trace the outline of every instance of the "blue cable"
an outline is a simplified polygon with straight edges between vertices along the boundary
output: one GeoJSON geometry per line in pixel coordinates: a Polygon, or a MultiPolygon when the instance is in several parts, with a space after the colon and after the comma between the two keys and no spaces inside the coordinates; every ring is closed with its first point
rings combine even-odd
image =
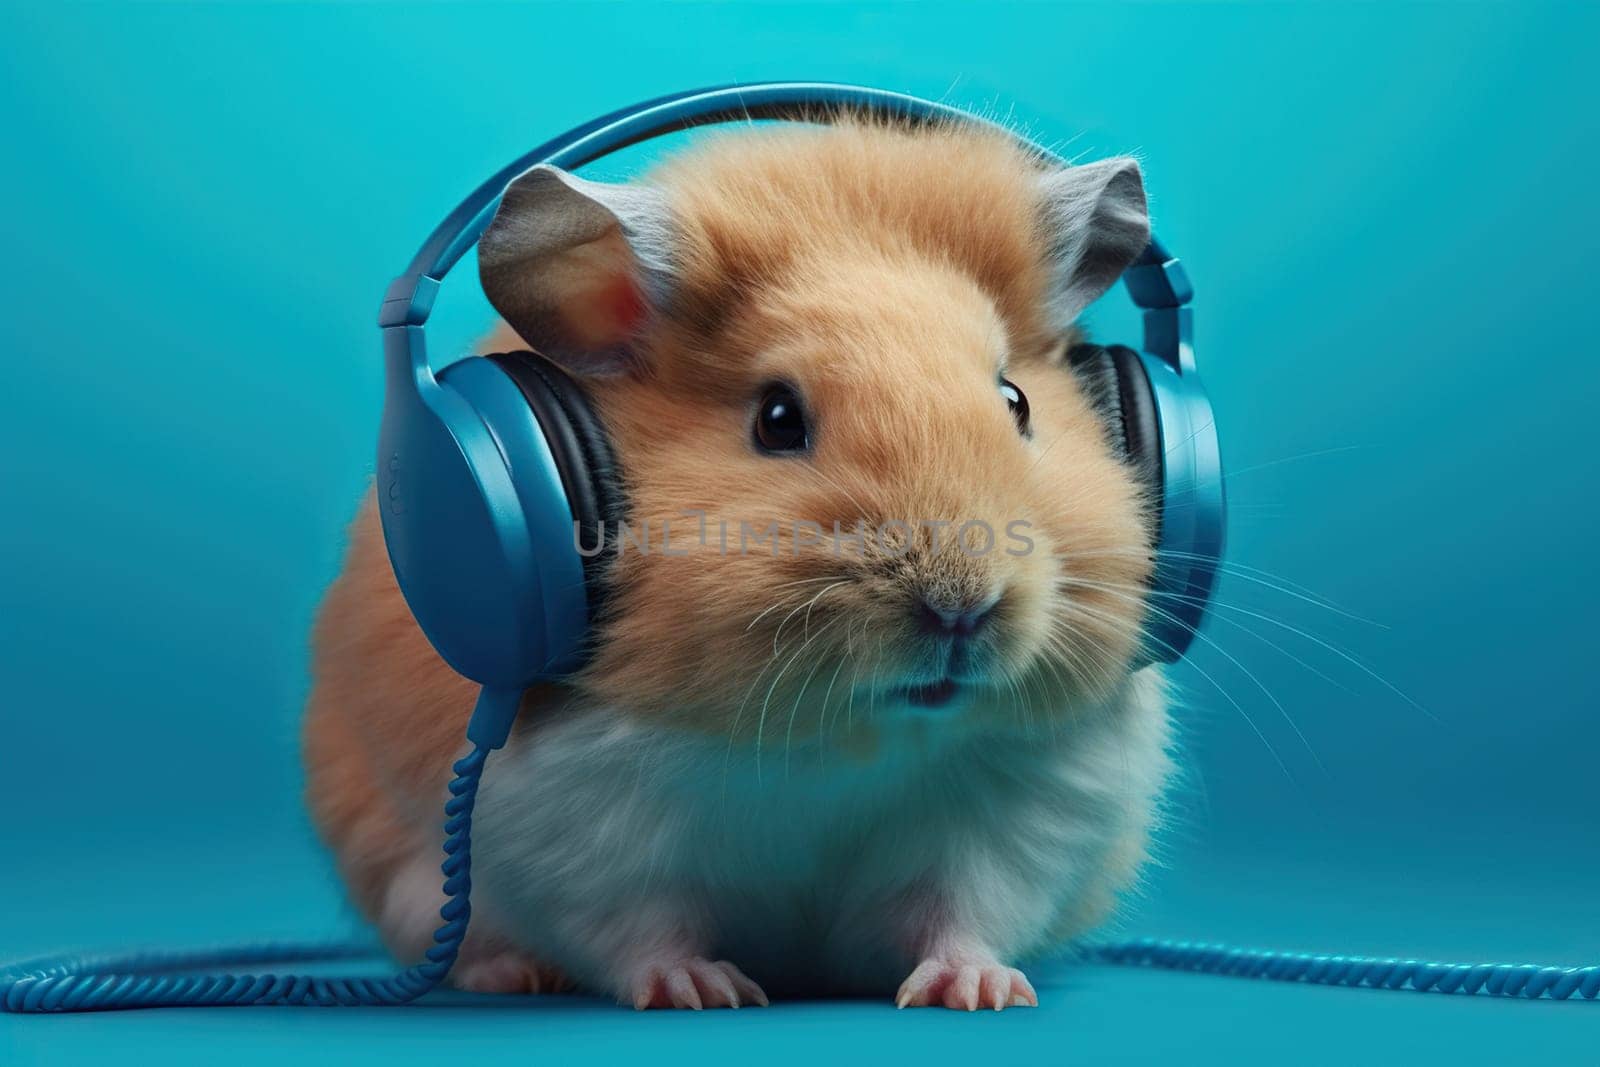
{"type": "MultiPolygon", "coordinates": [[[[456,763],[446,805],[443,920],[422,963],[385,977],[329,977],[289,974],[184,974],[198,969],[341,960],[370,954],[368,945],[269,943],[191,951],[150,951],[98,957],[54,956],[0,971],[0,1010],[17,1013],[78,1012],[158,1007],[284,1005],[333,1006],[388,1006],[409,1003],[438,986],[454,965],[470,921],[471,819],[487,753],[503,745],[517,710],[519,691],[484,689],[467,732],[474,749],[456,763]]],[[[1600,999],[1600,966],[1573,968],[1503,964],[1449,964],[1410,960],[1271,952],[1200,943],[1143,939],[1083,945],[1079,956],[1087,961],[1300,983],[1534,999],[1600,999]]]]}
{"type": "Polygon", "coordinates": [[[162,1007],[281,1005],[371,1006],[407,1004],[437,986],[455,962],[470,920],[470,827],[477,791],[490,746],[478,743],[470,754],[455,762],[446,813],[443,873],[447,902],[439,909],[442,922],[423,961],[391,976],[335,977],[273,973],[188,975],[176,972],[204,968],[338,960],[371,953],[365,946],[268,943],[197,951],[151,951],[101,957],[59,956],[33,961],[0,973],[0,1011],[23,1013],[76,1012],[162,1007]]]}
{"type": "Polygon", "coordinates": [[[1091,962],[1310,984],[1514,998],[1565,1000],[1571,998],[1593,1001],[1600,997],[1600,965],[1564,967],[1523,964],[1455,964],[1408,959],[1293,953],[1239,948],[1224,945],[1147,938],[1118,942],[1088,944],[1081,949],[1081,957],[1091,962]]]}

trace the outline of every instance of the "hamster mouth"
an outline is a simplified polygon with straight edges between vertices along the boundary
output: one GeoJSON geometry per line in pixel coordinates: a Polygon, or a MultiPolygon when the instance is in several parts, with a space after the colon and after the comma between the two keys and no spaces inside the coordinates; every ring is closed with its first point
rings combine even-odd
{"type": "Polygon", "coordinates": [[[937,709],[945,707],[955,698],[961,687],[959,682],[952,678],[947,677],[933,683],[909,686],[901,691],[906,702],[915,708],[937,709]]]}

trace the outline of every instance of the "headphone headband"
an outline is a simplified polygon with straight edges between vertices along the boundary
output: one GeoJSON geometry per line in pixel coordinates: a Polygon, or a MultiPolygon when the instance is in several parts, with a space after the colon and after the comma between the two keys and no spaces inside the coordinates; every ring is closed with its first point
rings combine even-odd
{"type": "MultiPolygon", "coordinates": [[[[921,124],[944,121],[996,126],[987,120],[954,107],[905,94],[852,85],[817,82],[776,82],[742,86],[728,86],[670,94],[614,111],[575,128],[527,152],[482,183],[435,228],[404,271],[388,288],[378,315],[381,328],[425,325],[441,281],[487,228],[510,181],[535,165],[548,164],[571,170],[638,143],[699,125],[766,119],[802,121],[816,117],[818,109],[856,109],[921,124]]],[[[1123,277],[1135,305],[1160,314],[1161,323],[1155,329],[1146,315],[1146,350],[1181,369],[1189,341],[1187,325],[1174,312],[1191,301],[1194,293],[1180,263],[1153,235],[1148,246],[1123,277]]],[[[1028,141],[1029,149],[1064,165],[1064,159],[1028,141]]]]}

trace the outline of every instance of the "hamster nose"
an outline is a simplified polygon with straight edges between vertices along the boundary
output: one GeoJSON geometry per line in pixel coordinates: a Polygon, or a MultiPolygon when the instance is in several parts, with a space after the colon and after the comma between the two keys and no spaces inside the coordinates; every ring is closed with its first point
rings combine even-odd
{"type": "Polygon", "coordinates": [[[935,636],[948,636],[960,640],[969,639],[979,632],[992,618],[1000,597],[996,595],[976,604],[969,603],[954,607],[925,598],[920,598],[915,605],[915,616],[918,628],[921,632],[935,636]]]}

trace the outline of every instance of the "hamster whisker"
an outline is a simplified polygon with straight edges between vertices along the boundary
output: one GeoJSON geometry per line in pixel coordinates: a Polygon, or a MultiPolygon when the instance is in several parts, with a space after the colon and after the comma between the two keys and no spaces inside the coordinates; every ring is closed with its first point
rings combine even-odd
{"type": "Polygon", "coordinates": [[[1039,661],[1050,674],[1048,679],[1042,677],[1038,680],[1047,700],[1051,695],[1051,691],[1047,687],[1053,682],[1058,691],[1068,693],[1079,686],[1072,675],[1078,668],[1072,666],[1072,660],[1077,658],[1077,653],[1068,642],[1053,633],[1049,647],[1060,650],[1057,656],[1044,657],[1039,661]]]}
{"type": "Polygon", "coordinates": [[[1079,628],[1059,619],[1053,620],[1045,648],[1047,654],[1042,660],[1053,672],[1068,703],[1077,703],[1081,696],[1091,694],[1112,681],[1108,672],[1103,671],[1092,657],[1092,650],[1087,647],[1094,640],[1079,628]]]}
{"type": "MultiPolygon", "coordinates": [[[[1218,565],[1219,570],[1231,576],[1266,587],[1323,608],[1351,620],[1383,630],[1391,629],[1388,625],[1352,612],[1316,592],[1283,577],[1260,569],[1222,560],[1218,565]]],[[[1204,558],[1195,554],[1169,550],[1163,554],[1175,559],[1200,560],[1204,558]]]]}
{"type": "Polygon", "coordinates": [[[1011,705],[1018,710],[1025,736],[1032,737],[1033,733],[1033,724],[1029,702],[1016,678],[1008,672],[1000,676],[1007,687],[1009,692],[1011,705]]]}
{"type": "Polygon", "coordinates": [[[876,719],[878,702],[881,694],[879,680],[884,659],[883,654],[884,639],[882,629],[878,635],[878,647],[873,669],[871,684],[869,688],[870,697],[867,712],[869,719],[876,719]]]}
{"type": "MultiPolygon", "coordinates": [[[[1440,723],[1440,718],[1347,650],[1310,632],[1271,616],[1234,604],[1214,596],[1210,602],[1221,610],[1244,615],[1283,629],[1336,655],[1433,722],[1440,723]]],[[[1173,593],[1170,598],[1186,602],[1194,602],[1196,598],[1173,593]]],[[[1371,622],[1352,615],[1353,620],[1371,622]]],[[[1386,629],[1382,624],[1371,624],[1386,629]]],[[[1312,673],[1323,676],[1312,668],[1312,673]]]]}
{"type": "MultiPolygon", "coordinates": [[[[788,594],[781,596],[770,606],[754,617],[746,628],[745,633],[749,633],[760,621],[764,616],[788,603],[794,596],[804,596],[804,592],[796,594],[788,594]]],[[[797,581],[782,583],[772,588],[781,589],[824,581],[844,579],[846,575],[832,574],[818,577],[802,579],[797,581]]]]}
{"type": "MultiPolygon", "coordinates": [[[[821,657],[814,657],[813,667],[796,692],[789,718],[786,732],[785,743],[784,772],[787,779],[789,774],[794,728],[800,705],[817,671],[824,661],[821,657]]],[[[813,639],[820,636],[844,617],[841,613],[822,625],[813,638],[807,638],[800,651],[813,639]]]]}
{"type": "Polygon", "coordinates": [[[1030,673],[1022,674],[1021,682],[1010,671],[1002,674],[1021,715],[1022,721],[1022,733],[1032,738],[1038,730],[1038,723],[1034,719],[1034,694],[1031,687],[1035,677],[1030,673]]]}
{"type": "MultiPolygon", "coordinates": [[[[1231,576],[1276,591],[1355,621],[1381,629],[1390,629],[1386,624],[1355,614],[1312,590],[1275,573],[1222,559],[1222,561],[1212,561],[1218,570],[1231,576]]],[[[1081,559],[1127,557],[1146,558],[1151,554],[1144,550],[1103,549],[1099,550],[1056,552],[1059,557],[1081,559]]],[[[1174,559],[1209,561],[1206,557],[1179,551],[1162,550],[1159,555],[1174,559]]]]}
{"type": "MultiPolygon", "coordinates": [[[[1185,628],[1196,638],[1207,643],[1232,664],[1263,693],[1291,728],[1320,770],[1326,773],[1327,769],[1299,725],[1277,697],[1247,666],[1213,638],[1197,629],[1184,623],[1185,628]]],[[[1143,605],[1149,610],[1173,621],[1179,621],[1173,614],[1158,606],[1146,603],[1148,598],[1131,594],[1122,586],[1063,575],[1060,581],[1071,586],[1094,589],[1122,599],[1130,603],[1143,605]]]]}
{"type": "MultiPolygon", "coordinates": [[[[1053,625],[1052,641],[1060,657],[1079,680],[1077,688],[1087,688],[1091,691],[1107,692],[1114,687],[1121,672],[1121,665],[1101,641],[1082,627],[1072,625],[1067,620],[1057,619],[1053,625]]],[[[1110,616],[1101,616],[1106,622],[1112,621],[1110,616]]]]}
{"type": "Polygon", "coordinates": [[[826,746],[830,700],[837,679],[849,660],[849,631],[851,626],[847,623],[846,630],[847,651],[839,657],[839,661],[818,706],[817,732],[819,765],[825,768],[826,746]]]}
{"type": "MultiPolygon", "coordinates": [[[[1311,633],[1274,618],[1231,603],[1214,595],[1211,601],[1219,610],[1210,617],[1244,632],[1308,672],[1342,692],[1359,698],[1359,693],[1259,631],[1220,612],[1233,612],[1260,619],[1318,645],[1340,657],[1399,697],[1434,722],[1440,721],[1436,716],[1345,650],[1311,633]]],[[[1318,607],[1324,607],[1348,618],[1384,629],[1389,629],[1383,624],[1362,618],[1335,606],[1245,575],[1234,575],[1289,595],[1318,607]]],[[[1139,587],[1128,586],[1128,590],[1135,595],[1147,595],[1148,591],[1139,587]]],[[[1179,595],[1172,598],[1192,602],[1194,598],[1179,595]]]]}
{"type": "Polygon", "coordinates": [[[789,604],[797,597],[803,597],[805,593],[781,595],[776,601],[753,618],[746,628],[745,633],[749,633],[767,614],[789,604]]]}
{"type": "Polygon", "coordinates": [[[818,738],[825,746],[837,717],[837,708],[831,707],[831,693],[839,677],[844,674],[845,668],[852,665],[854,644],[853,633],[857,620],[852,617],[846,621],[843,637],[843,645],[839,655],[839,662],[819,708],[818,717],[818,738]]]}
{"type": "MultiPolygon", "coordinates": [[[[1024,684],[1030,695],[1036,682],[1039,690],[1039,703],[1043,704],[1047,713],[1053,707],[1070,700],[1070,695],[1084,688],[1077,676],[1087,670],[1092,669],[1079,650],[1061,634],[1053,634],[1048,645],[1057,654],[1041,658],[1040,663],[1049,676],[1039,671],[1030,671],[1024,684]]],[[[1056,716],[1047,714],[1037,722],[1047,736],[1067,729],[1066,724],[1059,723],[1056,716]]],[[[1038,704],[1030,703],[1028,713],[1031,717],[1038,704]]]]}
{"type": "Polygon", "coordinates": [[[757,688],[778,662],[777,652],[770,656],[755,675],[736,708],[728,730],[729,739],[725,757],[724,780],[724,792],[726,788],[727,777],[731,770],[733,754],[739,735],[739,728],[744,712],[757,688]]]}
{"type": "MultiPolygon", "coordinates": [[[[1125,675],[1122,662],[1099,638],[1057,616],[1051,625],[1051,642],[1065,660],[1069,656],[1079,662],[1086,662],[1085,667],[1078,667],[1078,673],[1088,673],[1102,693],[1109,693],[1125,675]],[[1091,647],[1082,650],[1086,657],[1093,651],[1099,651],[1099,660],[1084,661],[1074,649],[1074,645],[1087,645],[1091,647]]],[[[1109,707],[1101,701],[1090,701],[1090,712],[1098,716],[1102,726],[1110,726],[1110,733],[1115,734],[1115,721],[1109,707]]],[[[1072,728],[1069,722],[1058,725],[1058,732],[1072,728]]],[[[1060,662],[1047,662],[1051,669],[1059,669],[1060,662]]],[[[1126,637],[1133,637],[1133,633],[1128,632],[1124,626],[1126,637]]],[[[1083,689],[1082,683],[1074,688],[1083,689]]]]}
{"type": "MultiPolygon", "coordinates": [[[[1101,706],[1101,702],[1091,698],[1096,690],[1110,691],[1121,674],[1120,669],[1110,663],[1111,657],[1101,642],[1081,630],[1058,619],[1053,627],[1048,647],[1056,656],[1045,661],[1052,671],[1069,670],[1079,676],[1065,686],[1065,694],[1086,693],[1092,695],[1087,706],[1104,721],[1109,721],[1109,711],[1101,706]],[[1094,651],[1102,653],[1099,659],[1093,658],[1094,651]]],[[[1073,729],[1071,721],[1062,721],[1055,715],[1046,718],[1047,733],[1059,734],[1073,729]]]]}
{"type": "Polygon", "coordinates": [[[1366,449],[1372,446],[1360,444],[1350,444],[1325,448],[1253,464],[1233,470],[1226,470],[1222,472],[1225,481],[1237,478],[1243,475],[1286,464],[1299,462],[1307,459],[1347,452],[1366,449]]]}
{"type": "MultiPolygon", "coordinates": [[[[1438,723],[1442,721],[1428,709],[1420,704],[1349,652],[1309,632],[1278,619],[1231,604],[1219,601],[1213,601],[1221,610],[1243,614],[1286,630],[1333,653],[1379,684],[1433,722],[1438,723]]],[[[1360,698],[1359,693],[1253,628],[1223,614],[1214,614],[1213,618],[1244,632],[1341,692],[1360,698]]],[[[1214,640],[1206,637],[1207,642],[1222,651],[1214,640]]]]}
{"type": "Polygon", "coordinates": [[[1328,684],[1352,697],[1360,699],[1360,694],[1311,664],[1276,642],[1267,637],[1256,629],[1226,615],[1218,614],[1210,617],[1242,631],[1328,684]]]}
{"type": "Polygon", "coordinates": [[[826,587],[808,602],[806,606],[806,610],[803,619],[803,634],[809,634],[809,621],[812,610],[820,598],[831,590],[841,585],[849,584],[846,580],[826,587]]]}
{"type": "Polygon", "coordinates": [[[779,624],[774,634],[773,642],[774,654],[776,655],[783,630],[791,619],[803,609],[806,613],[807,631],[811,609],[820,598],[832,589],[848,584],[850,579],[844,579],[826,587],[809,600],[797,606],[789,612],[779,624]]]}
{"type": "MultiPolygon", "coordinates": [[[[768,689],[759,714],[755,745],[755,766],[757,783],[761,783],[761,760],[765,721],[772,696],[783,676],[815,638],[827,629],[825,625],[817,634],[803,640],[785,661],[783,666],[774,677],[768,689]]],[[[832,622],[845,616],[839,614],[832,622]]]]}
{"type": "Polygon", "coordinates": [[[1441,719],[1372,668],[1347,651],[1309,632],[1270,616],[1231,604],[1214,601],[1220,608],[1263,621],[1290,632],[1323,648],[1339,657],[1393,694],[1434,723],[1442,723],[1441,719]]]}
{"type": "MultiPolygon", "coordinates": [[[[1186,661],[1187,665],[1208,682],[1241,716],[1281,770],[1292,781],[1296,780],[1285,762],[1265,734],[1239,701],[1207,671],[1192,659],[1186,661]]],[[[1091,618],[1098,617],[1105,619],[1110,617],[1080,603],[1071,603],[1072,610],[1091,618]]]]}
{"type": "Polygon", "coordinates": [[[779,589],[831,580],[835,580],[847,577],[846,575],[840,574],[828,574],[779,584],[771,588],[779,589]]]}
{"type": "MultiPolygon", "coordinates": [[[[1081,602],[1069,594],[1073,588],[1086,589],[1093,592],[1101,592],[1136,601],[1136,606],[1142,611],[1148,598],[1148,590],[1144,585],[1117,581],[1104,581],[1077,575],[1063,569],[1055,576],[1055,591],[1063,596],[1068,606],[1081,606],[1081,602]]],[[[1135,618],[1115,618],[1118,631],[1124,634],[1135,634],[1143,627],[1135,618]]]]}
{"type": "Polygon", "coordinates": [[[1024,689],[1029,677],[1025,673],[1020,680],[1015,672],[1009,669],[998,672],[995,677],[998,682],[1004,685],[1008,696],[1007,704],[1016,710],[1026,736],[1032,736],[1032,725],[1030,700],[1024,689]]]}
{"type": "MultiPolygon", "coordinates": [[[[853,665],[852,670],[852,683],[849,691],[846,712],[846,726],[847,736],[854,733],[854,722],[853,713],[856,691],[858,687],[855,683],[856,679],[856,672],[853,665]]],[[[852,642],[849,653],[853,659],[854,653],[854,646],[852,642]]]]}

